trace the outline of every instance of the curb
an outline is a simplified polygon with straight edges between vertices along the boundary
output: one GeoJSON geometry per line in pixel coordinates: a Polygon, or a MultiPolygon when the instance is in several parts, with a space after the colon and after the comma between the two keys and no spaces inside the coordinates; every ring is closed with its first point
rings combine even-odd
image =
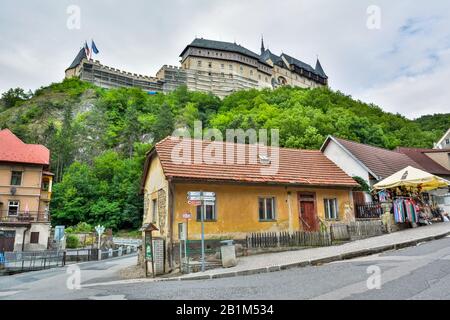
{"type": "MultiPolygon", "coordinates": [[[[161,279],[163,281],[179,281],[204,280],[219,279],[268,273],[269,273],[311,266],[318,266],[338,261],[343,261],[366,256],[377,254],[388,251],[395,251],[401,249],[418,245],[420,243],[442,239],[450,235],[450,231],[442,234],[407,241],[395,244],[365,249],[327,257],[307,261],[303,261],[292,263],[260,268],[240,271],[236,271],[221,273],[206,275],[200,275],[186,278],[182,277],[161,279]]],[[[155,281],[160,281],[159,279],[155,281]]]]}

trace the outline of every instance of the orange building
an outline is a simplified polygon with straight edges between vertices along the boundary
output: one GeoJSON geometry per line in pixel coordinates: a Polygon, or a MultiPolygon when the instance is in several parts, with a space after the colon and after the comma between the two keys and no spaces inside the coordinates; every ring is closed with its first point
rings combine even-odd
{"type": "Polygon", "coordinates": [[[0,130],[0,251],[47,250],[51,227],[50,222],[49,203],[51,199],[53,173],[49,173],[50,153],[46,146],[25,144],[8,129],[0,130]]]}
{"type": "Polygon", "coordinates": [[[178,138],[168,137],[159,143],[148,153],[142,183],[142,192],[144,196],[144,224],[153,223],[160,229],[154,236],[165,238],[168,263],[173,264],[172,249],[178,241],[178,224],[184,222],[183,214],[190,213],[192,218],[189,222],[189,239],[193,240],[201,238],[200,208],[188,203],[187,193],[191,191],[215,192],[217,202],[205,205],[205,236],[207,240],[234,239],[245,239],[246,235],[253,232],[316,231],[323,225],[354,219],[352,193],[352,188],[360,186],[319,151],[274,148],[269,147],[266,154],[256,154],[256,161],[250,157],[253,146],[185,139],[181,142],[178,138]],[[199,161],[199,155],[213,151],[214,159],[199,161]],[[236,151],[232,157],[233,163],[221,162],[232,149],[236,151]],[[239,160],[239,148],[244,151],[239,160]]]}

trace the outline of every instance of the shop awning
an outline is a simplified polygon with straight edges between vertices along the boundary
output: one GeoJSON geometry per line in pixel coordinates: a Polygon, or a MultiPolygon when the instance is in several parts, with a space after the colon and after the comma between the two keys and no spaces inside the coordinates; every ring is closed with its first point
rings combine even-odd
{"type": "Polygon", "coordinates": [[[447,187],[450,185],[450,181],[444,179],[424,171],[417,169],[413,167],[409,166],[378,183],[373,186],[377,190],[381,190],[394,188],[402,186],[407,187],[415,188],[419,188],[423,191],[429,191],[447,187]]]}

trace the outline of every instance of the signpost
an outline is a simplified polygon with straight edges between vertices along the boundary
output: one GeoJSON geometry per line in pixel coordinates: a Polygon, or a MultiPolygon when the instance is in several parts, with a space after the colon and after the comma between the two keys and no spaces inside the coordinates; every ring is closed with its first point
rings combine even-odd
{"type": "Polygon", "coordinates": [[[154,262],[153,245],[153,241],[152,232],[154,231],[158,231],[158,229],[154,224],[150,223],[149,224],[145,224],[141,229],[141,231],[144,231],[144,248],[145,270],[145,276],[148,277],[149,262],[151,262],[151,265],[153,279],[156,275],[154,262]]]}
{"type": "Polygon", "coordinates": [[[205,212],[205,206],[215,206],[216,196],[214,192],[192,191],[187,194],[188,203],[195,206],[200,206],[201,226],[201,271],[204,272],[205,270],[205,235],[204,224],[205,216],[204,218],[205,212]]]}
{"type": "Polygon", "coordinates": [[[105,228],[106,227],[99,225],[95,227],[95,229],[98,235],[98,260],[101,260],[101,239],[103,232],[104,234],[105,228]]]}

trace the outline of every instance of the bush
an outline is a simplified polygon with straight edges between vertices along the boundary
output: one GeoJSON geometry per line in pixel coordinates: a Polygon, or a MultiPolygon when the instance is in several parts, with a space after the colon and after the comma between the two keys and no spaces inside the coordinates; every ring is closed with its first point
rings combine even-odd
{"type": "Polygon", "coordinates": [[[75,249],[79,247],[79,240],[77,236],[69,234],[68,236],[67,234],[66,244],[66,248],[71,249],[75,249]]]}

